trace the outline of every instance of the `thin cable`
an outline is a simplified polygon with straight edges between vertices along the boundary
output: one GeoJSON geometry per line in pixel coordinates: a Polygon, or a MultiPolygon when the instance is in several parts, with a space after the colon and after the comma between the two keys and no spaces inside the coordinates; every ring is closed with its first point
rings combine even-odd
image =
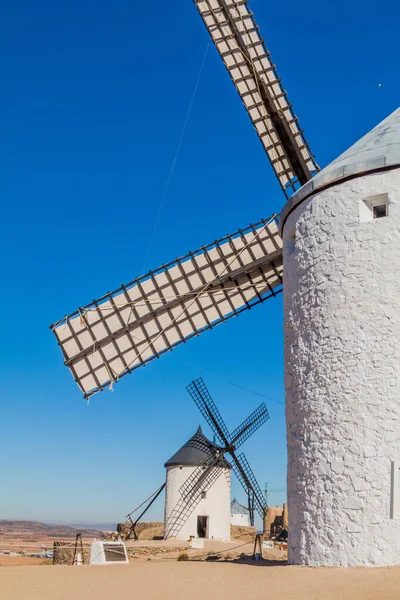
{"type": "MultiPolygon", "coordinates": [[[[117,303],[107,306],[97,306],[86,309],[82,309],[82,318],[90,312],[101,311],[115,311],[115,308],[121,309],[133,306],[148,306],[149,302],[153,306],[159,304],[165,307],[165,301],[176,300],[180,299],[185,300],[190,300],[190,296],[198,296],[198,291],[189,291],[179,295],[167,296],[158,295],[154,300],[151,295],[121,304],[117,303]]],[[[243,285],[233,285],[228,288],[220,288],[213,290],[204,290],[202,294],[207,294],[213,297],[227,297],[227,293],[232,294],[239,291],[243,292],[250,291],[264,290],[266,287],[265,281],[264,283],[248,285],[247,283],[243,285]]]]}
{"type": "Polygon", "coordinates": [[[285,405],[285,402],[280,401],[274,398],[268,396],[264,394],[251,389],[224,378],[216,374],[198,366],[188,362],[183,361],[184,364],[188,366],[193,367],[218,379],[224,382],[234,386],[248,392],[261,397],[268,400],[275,402],[282,405],[285,405]]]}
{"type": "Polygon", "coordinates": [[[161,488],[165,486],[165,484],[162,484],[160,487],[147,498],[136,508],[127,515],[126,514],[126,518],[130,518],[132,514],[133,514],[136,512],[147,502],[161,490],[161,488]]]}
{"type": "Polygon", "coordinates": [[[145,272],[147,263],[154,241],[155,236],[159,223],[163,209],[168,193],[178,158],[192,110],[194,102],[199,86],[202,75],[210,46],[210,41],[207,45],[193,93],[182,129],[180,137],[172,164],[159,208],[152,234],[150,240],[145,260],[142,268],[142,272],[145,272]]]}

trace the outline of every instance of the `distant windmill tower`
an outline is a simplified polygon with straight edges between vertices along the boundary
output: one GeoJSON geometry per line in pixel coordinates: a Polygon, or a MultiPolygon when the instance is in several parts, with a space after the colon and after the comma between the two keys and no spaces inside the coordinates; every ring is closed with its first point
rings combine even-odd
{"type": "Polygon", "coordinates": [[[191,338],[281,293],[285,271],[285,374],[288,453],[289,563],[317,565],[388,565],[400,563],[400,401],[400,273],[400,109],[320,173],[246,0],[194,0],[196,5],[248,113],[288,202],[278,223],[277,215],[242,229],[144,275],[89,304],[52,325],[66,363],[86,398],[191,338]]]}
{"type": "Polygon", "coordinates": [[[182,448],[165,463],[166,471],[165,538],[186,539],[190,536],[229,540],[230,534],[230,469],[232,469],[245,491],[248,498],[248,519],[254,526],[254,512],[257,511],[264,523],[267,513],[267,505],[253,472],[244,454],[237,454],[236,450],[260,427],[270,418],[264,402],[238,427],[230,434],[219,411],[202,379],[198,378],[187,387],[188,391],[214,433],[220,444],[207,440],[200,427],[194,436],[187,441],[182,448]]]}
{"type": "Polygon", "coordinates": [[[234,498],[231,502],[231,506],[230,510],[231,514],[231,525],[236,526],[250,526],[249,513],[249,509],[241,504],[234,498]]]}
{"type": "Polygon", "coordinates": [[[213,473],[211,478],[207,475],[206,481],[199,479],[206,469],[205,465],[209,459],[213,459],[217,446],[207,439],[199,426],[196,433],[165,463],[166,473],[165,522],[165,539],[171,538],[187,540],[191,536],[209,539],[230,540],[230,488],[231,466],[222,456],[220,462],[213,467],[213,473]]]}

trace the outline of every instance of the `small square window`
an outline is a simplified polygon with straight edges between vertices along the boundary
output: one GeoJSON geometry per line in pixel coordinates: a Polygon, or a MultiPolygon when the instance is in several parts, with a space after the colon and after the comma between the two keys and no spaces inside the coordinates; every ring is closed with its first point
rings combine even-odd
{"type": "Polygon", "coordinates": [[[360,220],[361,222],[370,221],[377,219],[383,218],[389,216],[389,199],[388,194],[382,194],[366,198],[360,200],[359,212],[360,220]]]}
{"type": "Polygon", "coordinates": [[[376,205],[372,207],[373,211],[373,217],[374,219],[386,217],[387,215],[387,205],[385,204],[379,204],[381,205],[376,205]]]}

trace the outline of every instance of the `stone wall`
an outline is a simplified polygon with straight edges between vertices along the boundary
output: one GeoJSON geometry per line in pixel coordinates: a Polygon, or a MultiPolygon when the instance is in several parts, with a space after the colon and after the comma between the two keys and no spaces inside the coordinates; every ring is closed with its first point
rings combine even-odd
{"type": "Polygon", "coordinates": [[[246,526],[230,525],[230,532],[231,540],[251,541],[255,539],[256,532],[256,528],[252,526],[246,526]]]}
{"type": "MultiPolygon", "coordinates": [[[[59,542],[54,542],[53,547],[53,564],[58,565],[72,565],[74,555],[74,551],[75,543],[59,542]]],[[[90,555],[91,545],[83,543],[83,552],[84,564],[90,564],[90,555]]],[[[82,554],[81,550],[78,545],[78,553],[82,554]]]]}
{"type": "MultiPolygon", "coordinates": [[[[139,522],[136,526],[136,532],[139,539],[143,540],[147,540],[156,538],[162,538],[164,533],[164,523],[160,522],[139,522]]],[[[122,535],[122,537],[126,536],[129,532],[131,527],[130,523],[125,522],[117,524],[117,533],[122,535]]],[[[132,534],[132,539],[134,539],[132,534]]]]}

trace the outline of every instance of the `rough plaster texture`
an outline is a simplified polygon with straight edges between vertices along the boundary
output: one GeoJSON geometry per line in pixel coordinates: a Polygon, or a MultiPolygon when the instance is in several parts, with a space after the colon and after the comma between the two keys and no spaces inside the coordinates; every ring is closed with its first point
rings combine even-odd
{"type": "Polygon", "coordinates": [[[309,565],[375,566],[400,564],[400,519],[391,519],[391,462],[400,460],[400,169],[360,177],[337,185],[308,198],[290,214],[284,228],[285,381],[288,455],[289,563],[309,565]],[[389,217],[366,221],[359,218],[366,198],[387,193],[389,198],[389,217]]]}
{"type": "MultiPolygon", "coordinates": [[[[230,536],[230,470],[220,468],[221,474],[208,491],[205,499],[201,499],[199,503],[195,508],[176,537],[179,540],[188,540],[191,535],[197,537],[197,516],[208,516],[208,539],[229,540],[230,536]]],[[[186,466],[184,467],[177,466],[167,467],[166,482],[165,523],[165,530],[168,531],[168,519],[180,498],[179,490],[185,481],[197,467],[186,466]]]]}

